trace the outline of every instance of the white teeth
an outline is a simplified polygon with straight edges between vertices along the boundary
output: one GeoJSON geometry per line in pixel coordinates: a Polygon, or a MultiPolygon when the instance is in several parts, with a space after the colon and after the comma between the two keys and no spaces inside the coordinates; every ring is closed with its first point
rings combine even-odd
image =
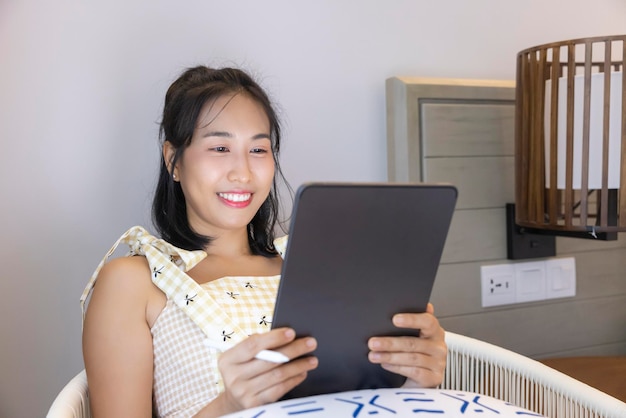
{"type": "Polygon", "coordinates": [[[217,195],[226,200],[234,202],[242,202],[246,201],[250,199],[251,195],[250,193],[217,193],[219,194],[217,195]]]}

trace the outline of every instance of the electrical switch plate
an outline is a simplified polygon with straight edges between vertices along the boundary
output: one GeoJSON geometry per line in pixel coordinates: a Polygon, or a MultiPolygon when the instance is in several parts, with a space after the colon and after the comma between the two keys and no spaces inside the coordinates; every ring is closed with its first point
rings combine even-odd
{"type": "Polygon", "coordinates": [[[481,266],[481,278],[482,300],[482,306],[486,307],[516,303],[515,278],[515,270],[513,264],[503,264],[499,265],[481,266]]]}
{"type": "Polygon", "coordinates": [[[575,257],[555,258],[538,261],[481,266],[481,297],[483,307],[487,307],[544,300],[557,298],[572,297],[576,295],[576,280],[575,257]]]}
{"type": "Polygon", "coordinates": [[[576,295],[576,277],[575,258],[571,257],[566,258],[552,259],[546,261],[547,284],[546,291],[546,298],[549,299],[553,298],[572,297],[576,295]]]}
{"type": "Polygon", "coordinates": [[[525,262],[515,264],[516,298],[516,303],[528,302],[546,299],[546,285],[547,281],[546,276],[546,265],[545,261],[539,261],[535,262],[525,262]]]}

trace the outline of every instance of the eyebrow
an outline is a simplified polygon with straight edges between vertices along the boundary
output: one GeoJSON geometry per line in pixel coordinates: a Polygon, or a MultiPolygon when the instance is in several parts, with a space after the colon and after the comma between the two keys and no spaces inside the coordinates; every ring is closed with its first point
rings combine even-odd
{"type": "MultiPolygon", "coordinates": [[[[203,138],[212,137],[232,138],[233,136],[230,132],[222,131],[209,131],[202,135],[203,138]]],[[[258,133],[252,137],[253,140],[264,139],[270,139],[270,135],[266,133],[258,133]]]]}

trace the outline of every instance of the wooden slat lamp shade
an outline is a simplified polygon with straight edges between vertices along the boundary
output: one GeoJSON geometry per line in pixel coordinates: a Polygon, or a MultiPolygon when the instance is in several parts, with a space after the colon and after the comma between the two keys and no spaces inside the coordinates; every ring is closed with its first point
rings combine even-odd
{"type": "Polygon", "coordinates": [[[596,236],[601,233],[614,234],[626,230],[626,70],[626,35],[571,40],[543,45],[521,51],[517,58],[515,144],[516,184],[516,222],[519,226],[559,235],[596,236]]]}

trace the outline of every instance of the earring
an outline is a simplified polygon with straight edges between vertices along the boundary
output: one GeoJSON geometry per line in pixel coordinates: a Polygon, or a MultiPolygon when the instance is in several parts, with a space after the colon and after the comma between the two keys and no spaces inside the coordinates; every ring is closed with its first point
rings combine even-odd
{"type": "Polygon", "coordinates": [[[174,180],[176,180],[177,176],[176,178],[176,174],[172,174],[173,181],[174,180]]]}

